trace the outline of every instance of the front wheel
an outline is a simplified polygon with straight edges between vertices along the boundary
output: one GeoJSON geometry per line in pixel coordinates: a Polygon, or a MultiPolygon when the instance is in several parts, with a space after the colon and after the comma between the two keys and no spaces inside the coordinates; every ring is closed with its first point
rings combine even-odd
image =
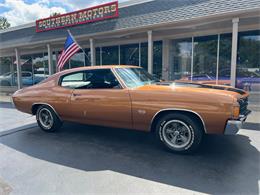
{"type": "Polygon", "coordinates": [[[199,122],[196,118],[191,117],[188,115],[176,113],[171,113],[173,114],[169,114],[165,115],[159,119],[157,124],[156,127],[156,136],[159,141],[168,149],[171,151],[179,153],[189,153],[193,152],[197,149],[201,142],[203,134],[203,131],[201,126],[199,122]]]}
{"type": "Polygon", "coordinates": [[[36,115],[37,122],[40,128],[44,131],[49,132],[53,132],[57,130],[61,127],[62,123],[60,119],[59,119],[57,115],[53,110],[53,109],[48,106],[44,105],[43,105],[38,108],[36,115]]]}

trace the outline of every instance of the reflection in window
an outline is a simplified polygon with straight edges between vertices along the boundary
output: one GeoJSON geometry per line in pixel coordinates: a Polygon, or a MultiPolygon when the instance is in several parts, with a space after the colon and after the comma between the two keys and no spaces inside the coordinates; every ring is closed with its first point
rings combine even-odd
{"type": "Polygon", "coordinates": [[[159,78],[163,77],[162,76],[162,41],[156,41],[155,43],[154,41],[153,50],[153,74],[157,76],[159,78]]]}
{"type": "Polygon", "coordinates": [[[101,48],[99,47],[97,48],[96,49],[96,65],[101,65],[102,62],[101,59],[102,61],[101,56],[101,48]]]}
{"type": "Polygon", "coordinates": [[[33,73],[34,79],[36,84],[37,83],[38,83],[41,77],[42,78],[47,77],[49,73],[48,66],[48,54],[46,53],[42,53],[44,54],[36,54],[32,55],[32,59],[33,73]]]}
{"type": "Polygon", "coordinates": [[[215,80],[217,64],[217,43],[218,37],[216,36],[207,36],[203,37],[198,37],[194,38],[194,58],[193,71],[193,75],[192,77],[193,81],[202,80],[202,81],[207,80],[215,80]]]}
{"type": "Polygon", "coordinates": [[[48,67],[48,54],[46,53],[38,53],[40,54],[27,55],[21,56],[21,61],[22,81],[22,85],[24,86],[28,86],[36,84],[47,78],[49,74],[48,67]]]}
{"type": "Polygon", "coordinates": [[[21,56],[20,62],[21,64],[21,69],[22,73],[31,73],[32,76],[30,78],[28,77],[24,77],[20,78],[22,79],[22,85],[25,86],[29,86],[34,84],[34,79],[32,74],[33,72],[33,67],[32,60],[33,60],[31,55],[24,55],[26,56],[21,56]]]}
{"type": "Polygon", "coordinates": [[[141,63],[140,63],[142,68],[144,68],[147,72],[148,68],[148,44],[147,42],[145,43],[141,43],[141,63]]]}
{"type": "Polygon", "coordinates": [[[17,76],[15,79],[16,66],[15,62],[15,58],[13,57],[1,57],[0,60],[0,86],[6,86],[4,87],[13,86],[17,86],[17,76]]]}
{"type": "Polygon", "coordinates": [[[236,87],[244,89],[250,91],[260,91],[260,30],[255,31],[243,32],[239,33],[238,50],[237,70],[236,71],[236,87]]]}
{"type": "Polygon", "coordinates": [[[69,61],[70,65],[70,68],[82,67],[85,66],[85,54],[81,51],[73,55],[69,61]]]}
{"type": "Polygon", "coordinates": [[[85,59],[85,66],[91,66],[91,53],[89,48],[88,48],[86,49],[85,50],[85,57],[84,55],[85,59]]]}
{"type": "Polygon", "coordinates": [[[139,44],[132,44],[130,45],[124,45],[120,46],[120,62],[121,60],[120,64],[125,65],[134,65],[138,66],[139,64],[139,44]]]}
{"type": "Polygon", "coordinates": [[[57,66],[58,56],[58,52],[53,52],[52,58],[53,56],[52,60],[53,58],[53,73],[56,73],[57,71],[57,66]]]}
{"type": "Polygon", "coordinates": [[[225,85],[230,85],[231,83],[230,79],[231,73],[231,53],[232,47],[232,34],[223,34],[221,35],[220,36],[220,42],[219,57],[219,61],[218,80],[218,84],[225,85]]]}
{"type": "Polygon", "coordinates": [[[189,78],[191,74],[191,67],[192,47],[192,39],[190,38],[188,39],[174,40],[172,43],[172,51],[170,52],[172,55],[170,59],[170,61],[172,65],[170,68],[170,79],[173,80],[184,80],[189,79],[189,78]]]}
{"type": "Polygon", "coordinates": [[[119,57],[118,53],[119,51],[118,46],[112,46],[110,47],[102,47],[102,65],[118,65],[119,61],[119,57]]]}
{"type": "Polygon", "coordinates": [[[123,80],[127,87],[134,88],[132,87],[137,87],[141,86],[158,82],[158,79],[157,79],[144,70],[140,68],[117,68],[116,71],[122,80],[123,80]]]}

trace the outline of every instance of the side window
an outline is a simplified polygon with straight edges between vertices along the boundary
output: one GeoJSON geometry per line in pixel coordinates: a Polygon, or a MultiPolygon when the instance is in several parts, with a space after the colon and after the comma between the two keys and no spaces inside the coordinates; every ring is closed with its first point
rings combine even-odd
{"type": "Polygon", "coordinates": [[[110,69],[98,69],[94,70],[88,70],[67,75],[63,76],[61,80],[61,86],[68,88],[75,89],[112,89],[121,88],[120,84],[110,69]]]}
{"type": "Polygon", "coordinates": [[[121,86],[117,79],[116,78],[113,73],[110,69],[98,69],[94,70],[90,70],[85,72],[86,74],[86,80],[90,82],[89,86],[86,87],[89,89],[112,89],[121,88],[121,86]]]}
{"type": "Polygon", "coordinates": [[[90,84],[84,81],[84,72],[76,72],[78,73],[74,73],[67,75],[66,75],[62,78],[61,85],[63,87],[74,89],[77,88],[90,84]]]}

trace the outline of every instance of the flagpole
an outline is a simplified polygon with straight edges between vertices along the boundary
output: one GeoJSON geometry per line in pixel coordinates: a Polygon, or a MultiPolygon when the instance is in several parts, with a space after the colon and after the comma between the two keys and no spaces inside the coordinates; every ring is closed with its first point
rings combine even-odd
{"type": "Polygon", "coordinates": [[[83,52],[85,56],[89,59],[89,57],[86,53],[84,49],[80,46],[72,34],[69,29],[67,30],[70,35],[74,41],[79,47],[83,52]]]}

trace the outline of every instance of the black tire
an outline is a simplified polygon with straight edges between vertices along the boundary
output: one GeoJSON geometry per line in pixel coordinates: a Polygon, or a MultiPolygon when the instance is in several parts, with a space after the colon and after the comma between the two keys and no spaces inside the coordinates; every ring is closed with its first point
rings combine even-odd
{"type": "Polygon", "coordinates": [[[46,105],[41,105],[43,106],[39,106],[39,108],[37,110],[36,117],[38,125],[43,131],[48,132],[54,132],[58,130],[62,125],[62,123],[58,116],[57,115],[53,110],[52,108],[46,105]],[[52,117],[53,121],[48,127],[44,123],[42,117],[42,113],[45,112],[49,114],[50,114],[50,117],[52,117]]]}
{"type": "Polygon", "coordinates": [[[202,125],[200,123],[197,119],[181,113],[173,113],[162,116],[157,122],[156,127],[156,137],[157,139],[160,143],[162,145],[167,149],[173,152],[178,153],[191,153],[195,151],[199,146],[202,140],[203,135],[204,133],[202,125]],[[185,144],[183,143],[182,145],[178,145],[183,140],[185,140],[185,144]],[[166,129],[170,126],[168,125],[172,125],[172,128],[166,129]],[[184,139],[181,138],[186,138],[184,139]],[[176,144],[177,146],[175,147],[176,144]],[[176,143],[177,140],[177,144],[176,143]]]}

